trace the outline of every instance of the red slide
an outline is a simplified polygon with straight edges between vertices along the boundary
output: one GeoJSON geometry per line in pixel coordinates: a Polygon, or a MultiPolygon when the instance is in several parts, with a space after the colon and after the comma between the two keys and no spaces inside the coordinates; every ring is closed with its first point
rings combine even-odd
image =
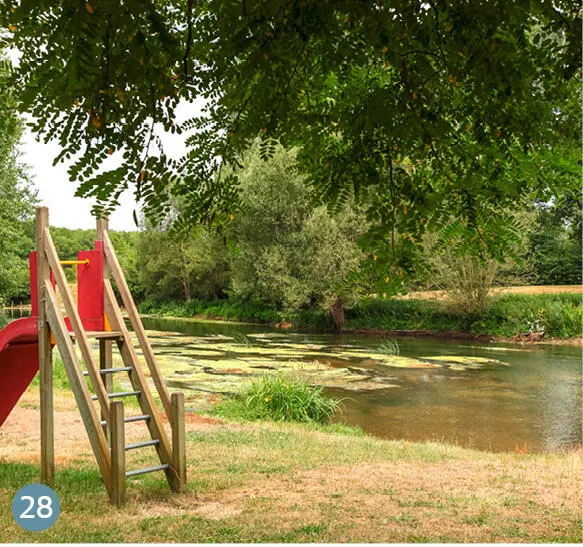
{"type": "Polygon", "coordinates": [[[0,331],[0,426],[2,425],[36,374],[39,370],[38,351],[38,317],[29,317],[16,320],[8,324],[6,328],[0,331]]]}

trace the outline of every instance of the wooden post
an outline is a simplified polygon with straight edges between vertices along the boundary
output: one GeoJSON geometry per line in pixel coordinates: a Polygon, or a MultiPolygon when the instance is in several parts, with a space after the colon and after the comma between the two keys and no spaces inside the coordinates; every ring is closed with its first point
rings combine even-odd
{"type": "MultiPolygon", "coordinates": [[[[109,369],[113,368],[112,351],[112,340],[99,339],[99,363],[100,369],[109,369]]],[[[110,372],[102,375],[102,380],[107,393],[113,393],[113,376],[110,372]]],[[[104,432],[108,437],[108,428],[107,423],[103,425],[104,432]]],[[[101,420],[107,420],[107,417],[102,410],[101,415],[101,420]]]]}
{"type": "Polygon", "coordinates": [[[171,394],[171,404],[172,414],[171,418],[172,428],[172,457],[173,467],[177,475],[177,481],[171,484],[174,491],[181,492],[186,491],[186,463],[185,440],[185,425],[184,402],[184,394],[181,392],[175,392],[171,394]]]}
{"type": "Polygon", "coordinates": [[[48,207],[38,207],[36,211],[37,280],[38,310],[38,337],[40,384],[41,453],[41,481],[51,487],[54,483],[54,420],[53,397],[53,374],[52,353],[50,335],[50,330],[47,319],[46,306],[47,295],[45,290],[46,284],[50,282],[50,270],[45,250],[45,234],[49,224],[48,207]]]}
{"type": "Polygon", "coordinates": [[[126,484],[125,445],[124,418],[124,406],[122,401],[112,401],[110,409],[111,441],[111,485],[110,494],[111,502],[120,507],[125,503],[126,495],[126,484]]]}
{"type": "Polygon", "coordinates": [[[102,430],[98,413],[92,401],[91,394],[84,376],[68,330],[60,310],[56,295],[50,282],[45,285],[45,292],[47,296],[46,307],[47,316],[59,350],[69,381],[83,420],[88,437],[99,466],[100,471],[108,491],[110,491],[110,485],[111,463],[109,447],[105,436],[102,430]]]}
{"type": "MultiPolygon", "coordinates": [[[[112,355],[113,343],[111,340],[100,340],[100,369],[112,368],[113,359],[112,355]]],[[[104,235],[108,230],[108,220],[104,218],[98,218],[96,221],[96,239],[102,241],[104,235]]],[[[113,392],[113,377],[111,374],[107,374],[102,377],[106,391],[109,393],[113,392]]],[[[108,281],[110,277],[109,267],[104,258],[103,265],[103,278],[108,281]]],[[[107,425],[104,425],[104,431],[107,435],[107,425]]],[[[102,420],[107,419],[102,416],[102,420]]]]}

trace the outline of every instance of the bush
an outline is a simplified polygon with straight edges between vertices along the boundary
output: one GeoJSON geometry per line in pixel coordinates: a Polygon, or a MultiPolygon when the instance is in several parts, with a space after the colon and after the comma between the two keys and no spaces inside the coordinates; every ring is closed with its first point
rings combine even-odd
{"type": "Polygon", "coordinates": [[[189,302],[181,301],[164,301],[146,300],[137,306],[141,314],[153,314],[171,317],[200,317],[210,319],[218,319],[264,323],[277,323],[283,319],[281,313],[271,308],[267,308],[259,300],[231,298],[233,299],[219,299],[210,301],[194,299],[189,302]]]}
{"type": "Polygon", "coordinates": [[[490,308],[482,318],[484,331],[494,335],[507,336],[536,333],[543,335],[548,338],[567,338],[581,336],[581,322],[582,318],[581,295],[569,293],[554,294],[524,295],[510,294],[492,298],[490,308]]]}
{"type": "Polygon", "coordinates": [[[485,309],[471,313],[460,309],[454,309],[439,302],[423,300],[393,300],[373,299],[361,301],[358,306],[347,312],[347,327],[351,329],[419,330],[437,332],[452,331],[477,335],[484,334],[492,336],[511,337],[528,334],[538,334],[547,338],[568,338],[580,336],[582,316],[581,295],[569,293],[558,294],[508,294],[489,298],[488,305],[485,309]]]}
{"type": "MultiPolygon", "coordinates": [[[[346,311],[347,329],[410,331],[415,330],[426,330],[437,334],[448,331],[478,335],[509,337],[527,334],[538,334],[548,338],[568,338],[580,336],[582,316],[581,295],[569,293],[553,294],[508,294],[489,298],[485,309],[471,313],[437,301],[417,300],[382,299],[378,298],[363,299],[353,308],[346,311]]],[[[145,301],[139,307],[141,313],[150,313],[176,317],[190,317],[197,316],[210,319],[223,319],[264,323],[276,323],[288,320],[297,329],[331,330],[333,326],[329,314],[323,310],[301,310],[292,314],[265,307],[259,300],[231,299],[226,300],[179,302],[161,302],[145,301]]]]}
{"type": "Polygon", "coordinates": [[[267,420],[326,424],[339,407],[339,401],[327,397],[323,392],[323,388],[310,386],[306,380],[279,374],[274,376],[265,375],[260,379],[252,382],[249,386],[229,400],[215,406],[214,413],[221,416],[249,420],[267,420]]]}

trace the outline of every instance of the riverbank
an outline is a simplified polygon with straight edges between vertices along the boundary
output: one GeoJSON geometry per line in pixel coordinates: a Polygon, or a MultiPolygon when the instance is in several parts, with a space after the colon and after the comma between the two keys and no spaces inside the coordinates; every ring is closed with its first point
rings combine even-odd
{"type": "MultiPolygon", "coordinates": [[[[127,505],[120,511],[109,505],[71,393],[58,390],[55,397],[55,423],[57,466],[55,489],[60,498],[62,511],[57,523],[45,532],[30,534],[15,524],[9,507],[15,491],[24,484],[39,481],[38,387],[29,389],[0,432],[0,528],[12,542],[274,542],[531,542],[581,542],[581,453],[545,454],[493,454],[441,444],[387,441],[332,428],[319,428],[290,424],[225,422],[189,414],[187,420],[188,493],[171,495],[162,476],[149,475],[129,483],[127,505]]],[[[128,439],[140,439],[135,429],[128,427],[128,439]]],[[[152,465],[155,459],[144,456],[139,464],[152,465]]]]}
{"type": "MultiPolygon", "coordinates": [[[[348,332],[393,335],[423,335],[521,342],[552,342],[571,339],[580,344],[582,314],[581,295],[573,292],[557,293],[550,292],[537,294],[501,294],[491,297],[488,308],[480,312],[470,314],[454,308],[445,301],[434,299],[365,299],[353,308],[346,310],[346,322],[343,330],[348,332]]],[[[261,303],[236,300],[201,301],[195,300],[188,302],[144,302],[139,307],[141,313],[180,318],[218,319],[264,323],[287,328],[328,331],[333,330],[333,325],[327,313],[321,310],[303,310],[297,313],[288,313],[263,307],[261,303]]]]}

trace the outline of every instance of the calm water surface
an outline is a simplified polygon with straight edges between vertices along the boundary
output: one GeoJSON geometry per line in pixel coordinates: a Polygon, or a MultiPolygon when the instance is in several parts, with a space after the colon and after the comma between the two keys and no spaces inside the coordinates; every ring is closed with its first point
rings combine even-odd
{"type": "MultiPolygon", "coordinates": [[[[352,425],[358,425],[371,434],[388,439],[429,440],[445,441],[475,448],[498,451],[514,451],[518,445],[522,450],[525,444],[529,452],[557,451],[575,446],[582,441],[582,361],[580,348],[564,346],[523,346],[497,343],[488,345],[465,341],[403,338],[399,340],[400,355],[412,357],[443,355],[479,356],[502,360],[511,366],[477,370],[454,371],[447,368],[427,369],[405,369],[377,366],[375,373],[386,375],[396,387],[366,391],[328,389],[329,394],[344,399],[343,421],[352,425]]],[[[278,332],[261,325],[247,325],[146,318],[144,322],[146,329],[177,332],[194,336],[209,336],[219,334],[231,336],[278,332]]],[[[295,333],[286,332],[296,343],[321,344],[331,348],[354,346],[361,349],[377,349],[381,339],[372,336],[295,333]]],[[[298,359],[303,353],[298,349],[298,359]]]]}

